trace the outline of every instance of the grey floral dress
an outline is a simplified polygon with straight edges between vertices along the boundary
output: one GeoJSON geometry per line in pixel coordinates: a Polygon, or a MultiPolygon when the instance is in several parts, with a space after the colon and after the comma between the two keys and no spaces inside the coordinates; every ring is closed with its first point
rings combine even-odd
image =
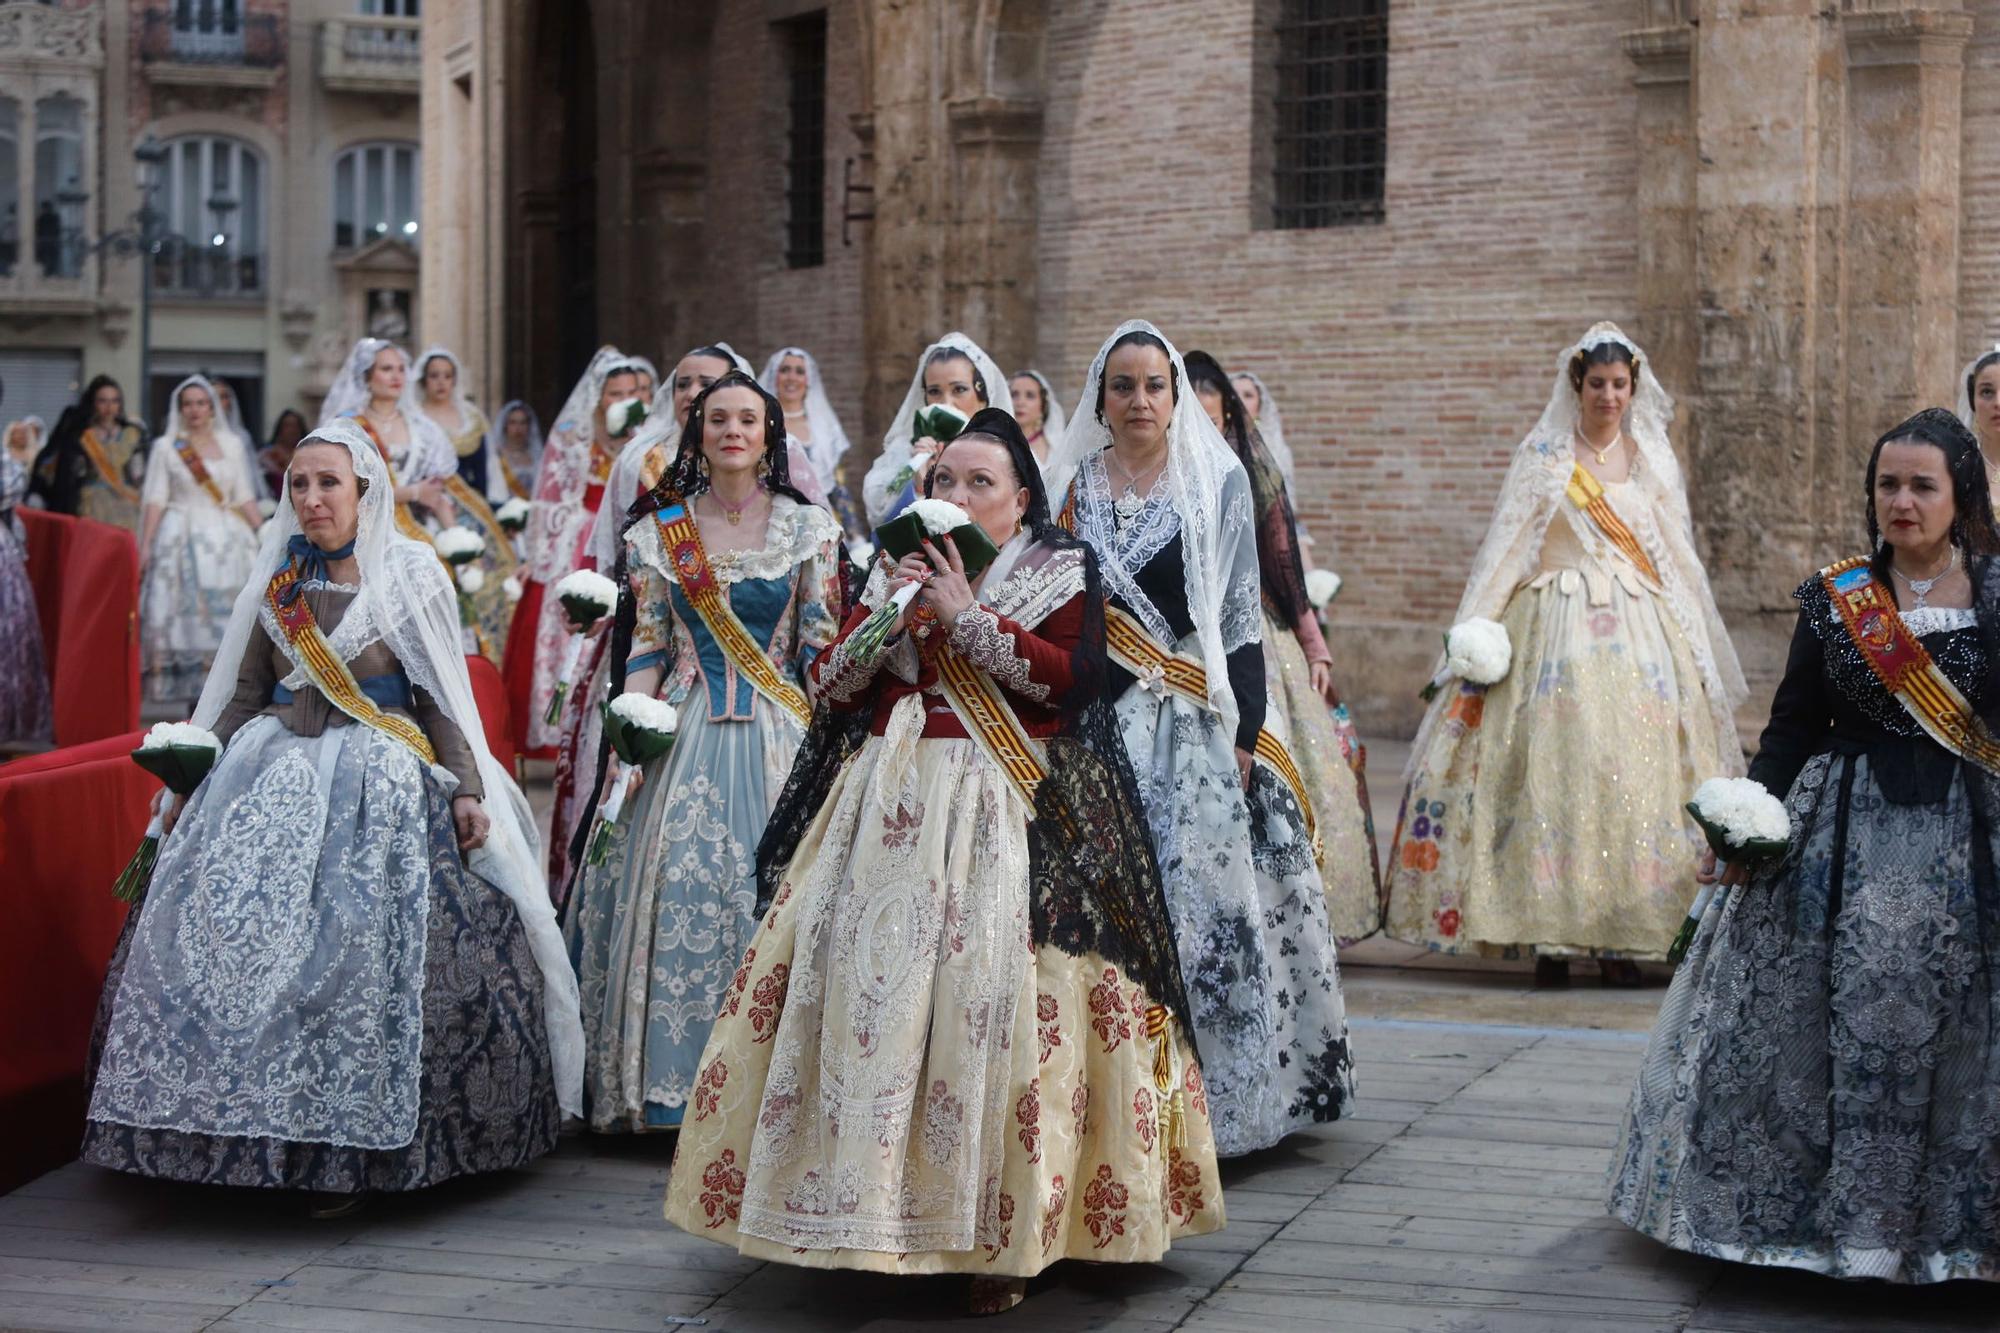
{"type": "MultiPolygon", "coordinates": [[[[2000,890],[2000,781],[1933,742],[1872,674],[1817,576],[1798,588],[1801,610],[1788,665],[1751,776],[1775,794],[1787,793],[1794,837],[1786,858],[1711,904],[1661,1010],[1612,1164],[1611,1213],[1675,1249],[1736,1261],[1903,1282],[2000,1277],[2000,890]]],[[[1907,611],[1903,621],[1976,709],[1996,703],[1992,662],[1974,610],[1907,611]]],[[[1991,568],[1977,573],[1981,605],[2000,611],[1991,568]]]]}

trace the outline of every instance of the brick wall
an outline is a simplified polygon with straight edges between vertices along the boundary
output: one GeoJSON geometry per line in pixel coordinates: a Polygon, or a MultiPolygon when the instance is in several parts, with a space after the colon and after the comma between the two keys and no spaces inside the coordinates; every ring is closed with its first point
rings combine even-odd
{"type": "Polygon", "coordinates": [[[1633,69],[1618,47],[1630,7],[1559,0],[1459,0],[1445,25],[1412,0],[1392,2],[1386,223],[1368,227],[1279,232],[1251,226],[1251,60],[1251,0],[1110,0],[1102,5],[1053,7],[1048,49],[1050,95],[1042,176],[1040,365],[1072,404],[1098,344],[1123,317],[1149,317],[1183,348],[1204,347],[1229,365],[1257,370],[1278,396],[1299,466],[1298,510],[1323,559],[1347,578],[1330,639],[1343,685],[1365,730],[1411,729],[1421,708],[1415,696],[1449,622],[1513,448],[1544,407],[1559,350],[1599,317],[1629,322],[1635,303],[1633,69]]]}
{"type": "MultiPolygon", "coordinates": [[[[1993,72],[2000,69],[2000,0],[1970,0],[1966,7],[1975,14],[1975,30],[1966,51],[1961,168],[1961,229],[1959,341],[1964,361],[2000,342],[2000,79],[1993,72]]],[[[1960,388],[1954,384],[1945,388],[1947,406],[1954,403],[1960,388]]]]}

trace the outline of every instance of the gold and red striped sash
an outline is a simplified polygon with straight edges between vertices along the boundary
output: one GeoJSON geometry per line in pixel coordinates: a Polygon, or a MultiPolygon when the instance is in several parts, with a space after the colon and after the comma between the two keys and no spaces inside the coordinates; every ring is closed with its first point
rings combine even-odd
{"type": "Polygon", "coordinates": [[[1566,488],[1566,497],[1587,515],[1603,536],[1621,552],[1649,579],[1657,585],[1660,581],[1656,567],[1636,536],[1617,513],[1608,500],[1603,484],[1581,464],[1574,464],[1572,474],[1566,488]]]}
{"type": "Polygon", "coordinates": [[[1855,557],[1823,570],[1821,580],[1850,638],[1880,682],[1932,739],[1952,752],[2000,777],[2000,743],[1900,616],[1891,597],[1874,578],[1867,557],[1855,557]]]}
{"type": "Polygon", "coordinates": [[[690,507],[676,494],[668,493],[654,515],[662,540],[684,593],[732,664],[770,701],[788,712],[802,727],[810,724],[812,709],[803,692],[783,677],[734,612],[710,566],[690,507]]]}
{"type": "Polygon", "coordinates": [[[266,588],[266,601],[306,675],[327,698],[349,716],[404,743],[427,764],[437,763],[434,749],[422,729],[411,719],[384,711],[364,693],[347,665],[334,651],[319,628],[303,590],[287,606],[282,599],[282,592],[299,579],[295,561],[273,576],[266,588]]]}
{"type": "MultiPolygon", "coordinates": [[[[96,437],[96,427],[86,427],[79,435],[80,446],[102,482],[124,501],[137,503],[140,498],[139,492],[126,483],[118,468],[114,466],[104,446],[96,437]]],[[[211,496],[221,502],[211,483],[211,496]]],[[[207,477],[205,468],[197,480],[207,477]]]]}
{"type": "MultiPolygon", "coordinates": [[[[1106,605],[1106,645],[1111,658],[1139,678],[1142,685],[1153,680],[1203,709],[1211,709],[1205,665],[1188,655],[1169,651],[1130,613],[1114,605],[1106,605]]],[[[1259,729],[1253,753],[1285,781],[1297,801],[1317,862],[1323,862],[1324,844],[1303,779],[1284,742],[1266,728],[1259,729]]]]}
{"type": "Polygon", "coordinates": [[[944,641],[929,652],[944,692],[970,737],[1009,779],[1028,806],[1032,819],[1037,791],[1048,770],[1011,705],[989,675],[944,641]]]}
{"type": "Polygon", "coordinates": [[[205,463],[195,446],[184,437],[174,439],[173,446],[177,454],[195,481],[216,505],[225,509],[229,507],[225,496],[206,468],[205,463]]]}

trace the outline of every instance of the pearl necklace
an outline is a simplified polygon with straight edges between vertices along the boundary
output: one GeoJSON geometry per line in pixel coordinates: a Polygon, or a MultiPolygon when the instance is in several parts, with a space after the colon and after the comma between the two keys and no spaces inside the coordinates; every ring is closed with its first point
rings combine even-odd
{"type": "Polygon", "coordinates": [[[1614,433],[1612,440],[1600,448],[1587,437],[1579,425],[1575,432],[1578,440],[1594,454],[1595,460],[1600,467],[1608,465],[1607,454],[1623,441],[1622,427],[1614,433]]]}
{"type": "Polygon", "coordinates": [[[1911,610],[1926,609],[1928,596],[1934,588],[1954,571],[1958,564],[1958,552],[1955,546],[1950,550],[1945,568],[1933,577],[1926,579],[1912,579],[1891,563],[1891,571],[1911,590],[1916,602],[1911,610]]]}

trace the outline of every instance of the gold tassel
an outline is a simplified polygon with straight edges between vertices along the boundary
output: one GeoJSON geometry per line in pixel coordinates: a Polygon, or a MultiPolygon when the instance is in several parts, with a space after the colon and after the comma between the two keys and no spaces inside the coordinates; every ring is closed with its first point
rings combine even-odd
{"type": "Polygon", "coordinates": [[[1163,1146],[1173,1148],[1186,1146],[1186,1107],[1179,1077],[1178,1060],[1173,1041],[1173,1022],[1165,1006],[1153,1003],[1145,1010],[1145,1032],[1154,1042],[1153,1076],[1158,1097],[1159,1130],[1163,1146]]]}

